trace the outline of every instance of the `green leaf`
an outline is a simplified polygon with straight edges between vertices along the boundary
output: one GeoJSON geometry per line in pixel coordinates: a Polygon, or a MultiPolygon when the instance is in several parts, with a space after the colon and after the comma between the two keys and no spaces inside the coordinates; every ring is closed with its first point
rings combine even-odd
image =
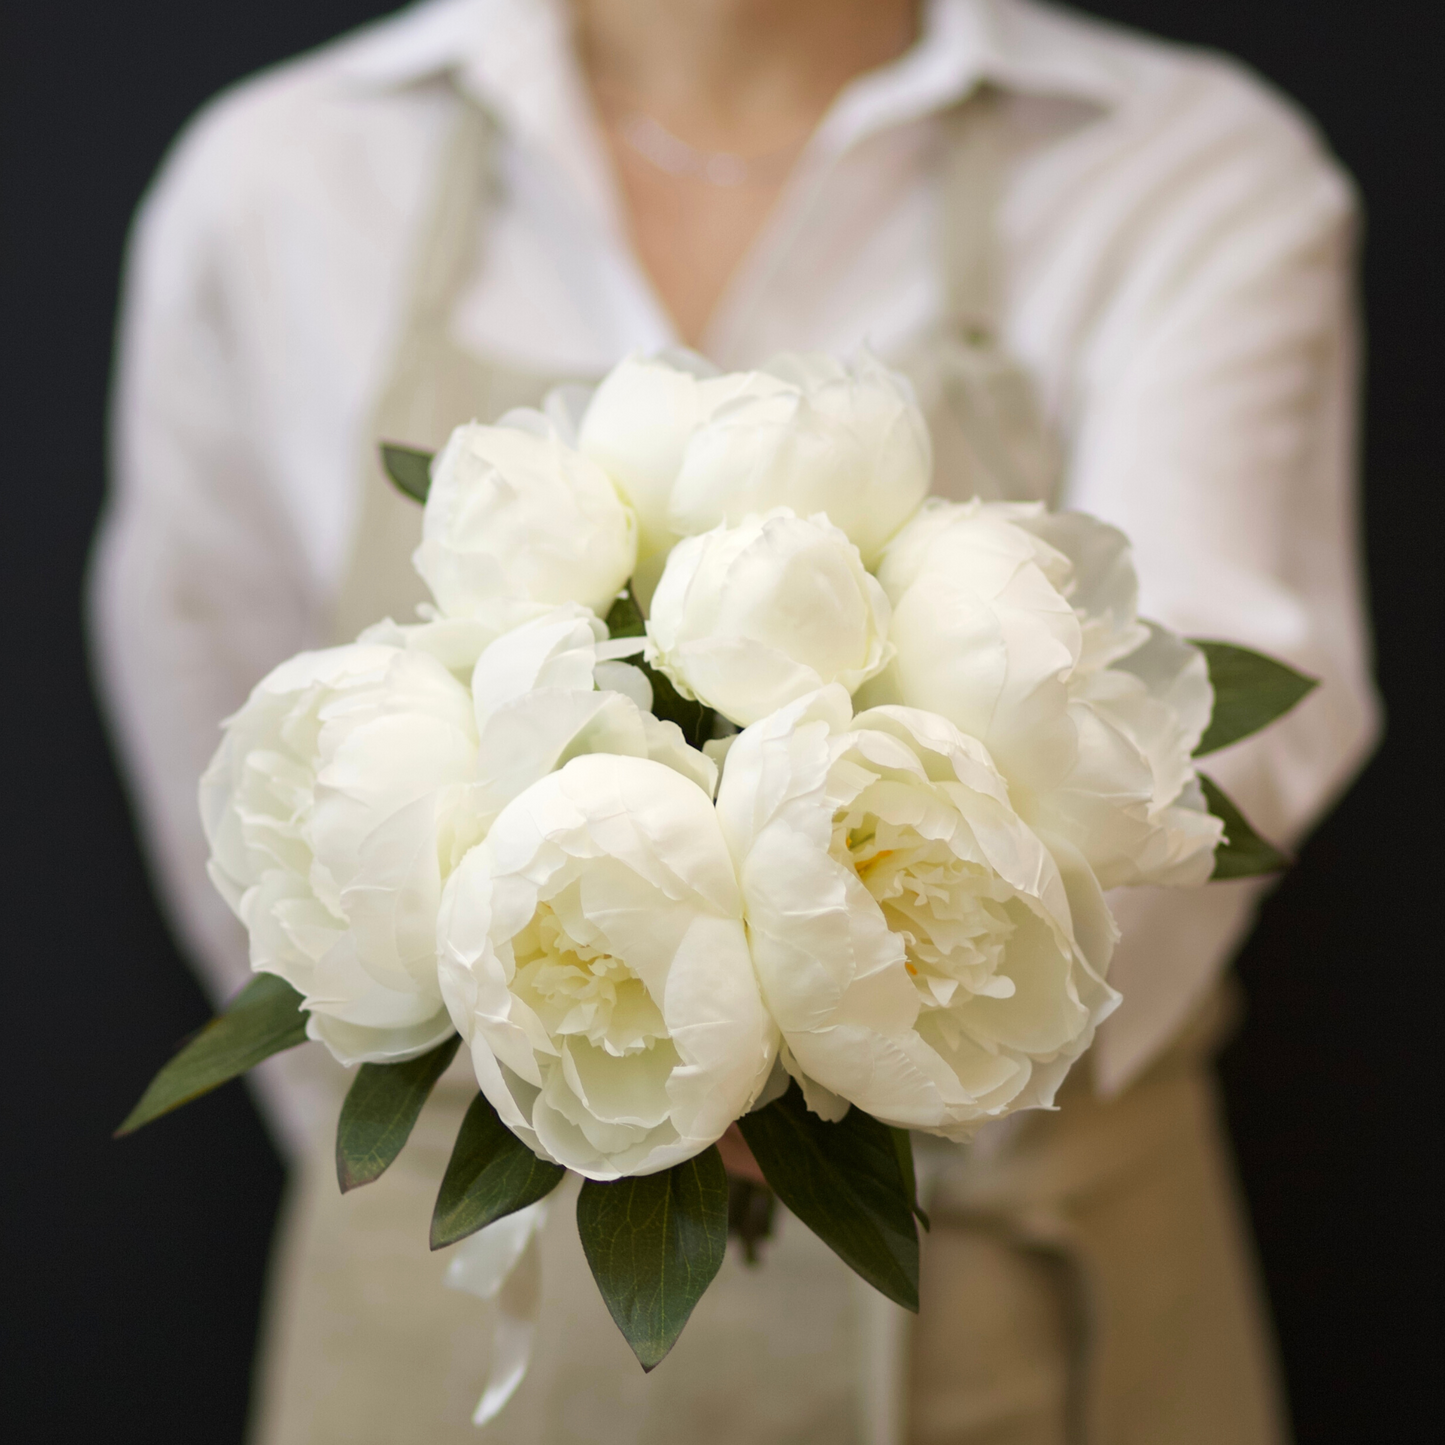
{"type": "Polygon", "coordinates": [[[926,1231],[931,1231],[931,1223],[928,1216],[918,1203],[917,1186],[910,1132],[906,1130],[890,1126],[890,1132],[893,1137],[899,1168],[911,1212],[923,1226],[926,1231]]]}
{"type": "Polygon", "coordinates": [[[394,1064],[363,1063],[345,1098],[338,1121],[336,1160],[338,1180],[342,1192],[374,1181],[391,1165],[405,1144],[432,1089],[455,1056],[461,1039],[455,1034],[439,1046],[418,1057],[394,1064]]]}
{"type": "Polygon", "coordinates": [[[1287,712],[1316,686],[1318,681],[1303,675],[1282,663],[1248,649],[1221,642],[1194,641],[1205,654],[1215,698],[1211,722],[1195,752],[1196,757],[1208,754],[1254,733],[1287,712]]]}
{"type": "Polygon", "coordinates": [[[605,620],[611,638],[627,638],[645,636],[645,621],[630,586],[613,603],[605,620]]]}
{"type": "Polygon", "coordinates": [[[715,1145],[694,1158],[659,1173],[607,1182],[585,1181],[578,1196],[577,1224],[584,1251],[608,1309],[646,1372],[654,1368],[670,1351],[696,1304],[720,1269],[726,1251],[729,1196],[727,1174],[715,1145]]]}
{"type": "Polygon", "coordinates": [[[400,491],[420,503],[426,503],[431,483],[430,466],[434,453],[389,443],[382,443],[380,448],[382,464],[389,478],[400,491]]]}
{"type": "Polygon", "coordinates": [[[1285,854],[1257,835],[1238,809],[1212,780],[1200,773],[1199,779],[1207,801],[1209,812],[1224,823],[1225,839],[1216,850],[1214,868],[1210,879],[1222,880],[1260,875],[1277,871],[1287,866],[1290,860],[1285,854]]]}
{"type": "Polygon", "coordinates": [[[133,1110],[115,1132],[116,1137],[124,1136],[241,1074],[273,1054],[305,1042],[307,1017],[300,1011],[302,996],[281,977],[258,973],[224,1010],[198,1031],[156,1075],[133,1110]]]}
{"type": "Polygon", "coordinates": [[[831,1124],[807,1110],[801,1090],[795,1081],[783,1097],[737,1121],[764,1175],[783,1203],[863,1278],[893,1301],[915,1312],[918,1308],[919,1251],[912,1189],[906,1179],[894,1131],[857,1108],[851,1108],[841,1121],[831,1124]]]}
{"type": "Polygon", "coordinates": [[[689,745],[698,748],[713,737],[716,713],[697,700],[683,698],[666,675],[639,659],[635,660],[650,682],[653,692],[653,714],[662,721],[671,721],[678,725],[689,745]]]}
{"type": "Polygon", "coordinates": [[[480,1092],[465,1116],[442,1181],[431,1224],[430,1247],[434,1250],[451,1245],[501,1218],[539,1200],[553,1190],[567,1171],[560,1166],[541,1159],[502,1122],[490,1102],[480,1092]]]}
{"type": "MultiPolygon", "coordinates": [[[[717,717],[714,710],[695,700],[682,697],[668,677],[645,662],[638,656],[631,660],[649,680],[653,694],[652,712],[659,720],[677,723],[691,747],[699,748],[714,737],[717,717]]],[[[630,585],[611,606],[605,622],[613,639],[645,636],[645,622],[630,585]]]]}

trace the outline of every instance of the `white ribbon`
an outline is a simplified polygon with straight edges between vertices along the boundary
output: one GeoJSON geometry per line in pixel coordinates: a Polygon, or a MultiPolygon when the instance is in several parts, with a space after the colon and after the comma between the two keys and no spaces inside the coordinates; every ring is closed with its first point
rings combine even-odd
{"type": "Polygon", "coordinates": [[[447,1286],[496,1303],[490,1371],[487,1383],[472,1420],[474,1425],[485,1426],[501,1412],[525,1377],[530,1362],[541,1298],[541,1266],[538,1236],[545,1223],[550,1200],[544,1199],[499,1220],[461,1242],[451,1260],[444,1280],[447,1286]]]}
{"type": "Polygon", "coordinates": [[[906,1401],[908,1313],[854,1274],[849,1281],[856,1305],[855,1380],[862,1438],[866,1445],[903,1445],[906,1401]]]}

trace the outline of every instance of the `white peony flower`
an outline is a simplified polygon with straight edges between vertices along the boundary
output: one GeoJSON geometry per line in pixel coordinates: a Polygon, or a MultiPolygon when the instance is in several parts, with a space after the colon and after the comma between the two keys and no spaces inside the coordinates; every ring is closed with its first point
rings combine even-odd
{"type": "Polygon", "coordinates": [[[580,423],[578,447],[607,471],[638,516],[640,542],[634,587],[646,607],[667,553],[679,538],[784,505],[804,516],[823,510],[856,542],[870,566],[885,540],[909,517],[928,490],[932,466],[930,438],[908,383],[864,352],[851,365],[825,355],[781,355],[755,371],[725,374],[694,353],[677,350],[625,359],[599,384],[580,423]]]}
{"type": "Polygon", "coordinates": [[[722,522],[734,524],[750,514],[787,506],[802,517],[823,511],[856,545],[871,568],[886,542],[920,505],[931,483],[932,453],[928,428],[908,382],[864,351],[851,364],[823,354],[782,355],[746,378],[746,386],[714,408],[687,443],[669,501],[668,519],[671,530],[682,535],[698,534],[722,522]]]}
{"type": "Polygon", "coordinates": [[[861,702],[900,702],[939,713],[985,744],[1007,781],[1017,811],[1039,831],[1068,840],[1083,853],[1105,888],[1138,883],[1197,885],[1209,878],[1222,825],[1207,813],[1191,756],[1209,720],[1213,699],[1203,653],[1173,633],[1137,620],[1137,582],[1127,541],[1118,531],[1082,514],[1048,514],[1038,504],[952,503],[931,498],[888,547],[877,574],[894,606],[890,638],[897,652],[885,673],[869,685],[861,702]]]}
{"type": "Polygon", "coordinates": [[[716,1140],[756,1097],[768,1077],[776,1050],[776,1032],[762,1005],[750,957],[736,879],[709,794],[667,766],[645,759],[590,754],[573,760],[518,795],[499,815],[485,842],[468,854],[447,884],[439,920],[441,986],[457,1027],[469,1043],[480,1086],[506,1124],[539,1154],[595,1180],[655,1172],[692,1157],[716,1140]]]}
{"type": "Polygon", "coordinates": [[[749,375],[724,375],[703,357],[677,348],[651,357],[634,355],[623,360],[605,377],[591,397],[579,427],[578,448],[607,472],[636,513],[639,529],[639,568],[655,557],[660,570],[661,559],[677,539],[667,520],[671,492],[690,438],[718,405],[746,389],[749,375]]]}
{"type": "Polygon", "coordinates": [[[864,569],[857,547],[823,515],[800,519],[785,507],[678,542],[670,556],[653,599],[648,625],[648,660],[665,672],[683,695],[697,698],[740,725],[750,724],[794,699],[836,680],[852,691],[888,663],[889,606],[879,583],[864,569]]]}
{"type": "Polygon", "coordinates": [[[457,428],[435,461],[423,522],[423,540],[413,559],[443,615],[483,619],[501,628],[566,602],[581,602],[603,617],[632,574],[637,552],[637,521],[606,473],[594,462],[569,446],[553,421],[539,412],[521,410],[508,413],[497,426],[465,425],[457,428]]]}
{"type": "Polygon", "coordinates": [[[444,880],[511,798],[573,756],[596,749],[658,760],[711,794],[717,778],[714,763],[685,744],[680,729],[645,712],[647,682],[635,668],[597,659],[605,628],[587,608],[571,603],[492,640],[485,627],[465,618],[402,628],[389,621],[369,630],[357,644],[301,655],[269,674],[227,726],[227,734],[201,785],[201,806],[212,855],[211,876],[250,931],[252,967],[281,975],[302,993],[311,1015],[307,1029],[345,1063],[399,1059],[424,1051],[452,1032],[437,983],[435,922],[444,880]]]}
{"type": "Polygon", "coordinates": [[[728,754],[716,810],[738,871],[754,958],[767,1006],[783,1034],[782,1057],[816,1111],[836,1119],[852,1103],[888,1123],[964,1139],[984,1119],[1051,1103],[1061,1081],[1118,999],[1102,980],[1117,933],[1093,874],[1067,843],[1051,851],[1010,808],[1006,786],[981,745],[938,716],[902,706],[880,708],[852,718],[846,692],[834,686],[801,700],[741,733],[728,754]]]}
{"type": "Polygon", "coordinates": [[[672,769],[711,796],[716,788],[717,768],[707,756],[689,746],[675,723],[659,721],[648,710],[651,690],[642,672],[630,665],[599,659],[599,645],[607,634],[604,624],[575,603],[512,630],[487,648],[477,662],[471,681],[480,737],[474,785],[466,802],[475,820],[474,830],[480,837],[508,802],[532,784],[578,755],[605,753],[649,759],[672,769]]]}
{"type": "MultiPolygon", "coordinates": [[[[431,1048],[452,1032],[436,981],[435,918],[444,874],[478,838],[460,802],[476,767],[477,732],[469,690],[426,646],[457,641],[410,628],[415,647],[370,640],[294,657],[266,677],[226,725],[225,738],[201,782],[201,811],[211,851],[210,876],[249,931],[252,968],[282,976],[304,995],[309,1035],[324,1042],[342,1063],[404,1059],[431,1048]]],[[[388,632],[404,644],[402,628],[388,632]]]]}

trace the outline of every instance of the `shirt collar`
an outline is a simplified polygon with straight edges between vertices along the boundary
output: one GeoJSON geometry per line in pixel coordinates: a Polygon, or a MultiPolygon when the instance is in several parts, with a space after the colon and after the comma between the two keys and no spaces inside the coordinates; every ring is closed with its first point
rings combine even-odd
{"type": "MultiPolygon", "coordinates": [[[[1108,43],[1099,24],[1025,0],[925,0],[920,40],[903,57],[849,85],[824,123],[841,131],[870,132],[949,104],[983,81],[1020,92],[1077,98],[1111,107],[1123,97],[1124,81],[1118,70],[1118,40],[1108,43]]],[[[454,71],[460,83],[507,122],[533,131],[562,100],[565,109],[575,103],[575,68],[571,63],[567,18],[562,0],[424,0],[372,25],[355,35],[339,60],[343,78],[362,89],[391,90],[454,71]]]]}
{"type": "Polygon", "coordinates": [[[343,85],[363,93],[393,91],[450,75],[458,87],[480,103],[512,138],[565,173],[592,211],[613,220],[605,156],[570,43],[570,23],[564,0],[425,0],[358,33],[338,63],[343,85]]]}

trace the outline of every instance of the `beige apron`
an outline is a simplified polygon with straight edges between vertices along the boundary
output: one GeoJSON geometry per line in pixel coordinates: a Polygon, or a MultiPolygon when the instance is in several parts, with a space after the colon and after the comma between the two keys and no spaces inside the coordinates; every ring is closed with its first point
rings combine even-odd
{"type": "MultiPolygon", "coordinates": [[[[1208,1030],[1191,1036],[1119,1100],[1101,1104],[1075,1083],[1064,1111],[1032,1117],[994,1149],[934,1154],[934,1232],[925,1239],[923,1305],[916,1323],[867,1288],[802,1226],[784,1216],[760,1268],[747,1269],[733,1251],[666,1362],[644,1377],[603,1307],[576,1239],[571,1179],[559,1190],[540,1238],[536,1341],[529,1373],[499,1418],[479,1432],[468,1423],[490,1369],[495,1305],[443,1288],[447,1257],[427,1252],[427,1227],[438,1183],[474,1083],[461,1057],[438,1089],[401,1158],[379,1182],[343,1198],[337,1190],[330,1136],[320,1140],[293,1183],[275,1258],[252,1436],[254,1445],[437,1445],[489,1439],[509,1445],[898,1445],[1066,1445],[1272,1445],[1281,1439],[1267,1351],[1208,1075],[1208,1030]]],[[[381,397],[369,438],[353,559],[336,610],[338,641],[387,614],[407,621],[426,594],[408,560],[420,537],[420,508],[395,493],[375,463],[374,438],[438,447],[455,424],[537,402],[559,378],[522,374],[465,353],[449,335],[455,297],[472,270],[491,198],[492,126],[465,101],[417,256],[418,278],[393,377],[381,397]]],[[[903,358],[933,427],[941,490],[960,495],[1050,498],[1059,467],[1025,374],[998,348],[993,215],[1008,142],[997,105],[980,94],[944,118],[941,256],[947,302],[945,323],[903,358]]]]}

